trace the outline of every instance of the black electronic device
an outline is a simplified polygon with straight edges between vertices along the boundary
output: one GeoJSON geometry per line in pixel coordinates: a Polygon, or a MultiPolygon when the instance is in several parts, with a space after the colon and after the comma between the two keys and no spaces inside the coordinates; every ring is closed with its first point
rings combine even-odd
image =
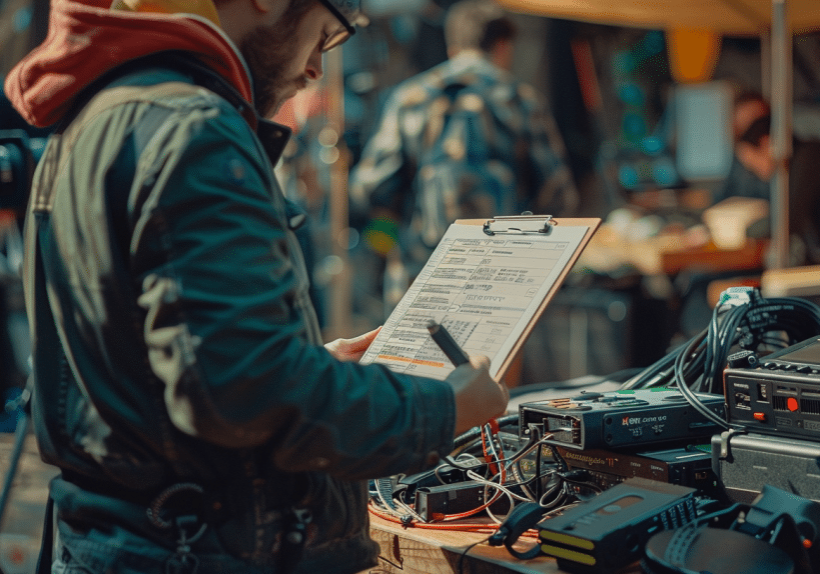
{"type": "MultiPolygon", "coordinates": [[[[635,447],[652,444],[694,443],[709,439],[721,427],[693,407],[678,389],[660,387],[650,389],[624,390],[602,393],[583,393],[574,397],[522,403],[519,407],[520,432],[525,435],[536,429],[552,443],[579,450],[596,448],[635,447]]],[[[725,419],[725,401],[723,395],[696,393],[697,400],[721,419],[725,419]]]]}
{"type": "Polygon", "coordinates": [[[638,560],[648,539],[660,531],[681,527],[697,517],[695,489],[641,478],[630,478],[593,498],[567,510],[563,514],[544,520],[538,524],[540,546],[543,553],[555,557],[559,568],[571,572],[596,573],[611,573],[638,560]]]}
{"type": "Polygon", "coordinates": [[[746,362],[740,366],[730,366],[724,372],[724,387],[727,404],[727,415],[730,422],[756,433],[785,435],[799,438],[820,439],[820,337],[813,337],[754,361],[751,365],[746,362]]]}
{"type": "Polygon", "coordinates": [[[470,480],[467,474],[469,469],[480,473],[486,464],[476,458],[461,461],[458,468],[447,464],[441,464],[434,468],[411,475],[400,475],[396,477],[395,484],[391,485],[391,496],[400,495],[405,502],[412,503],[418,490],[460,483],[470,480]]]}
{"type": "Polygon", "coordinates": [[[735,502],[751,504],[767,484],[804,498],[820,502],[820,443],[807,440],[751,433],[747,434],[734,433],[713,436],[712,441],[712,466],[728,498],[735,502]]]}
{"type": "Polygon", "coordinates": [[[421,487],[416,491],[415,500],[415,510],[425,522],[432,522],[449,515],[453,515],[471,511],[491,501],[490,510],[495,513],[504,514],[510,510],[510,499],[504,495],[494,498],[498,490],[476,481],[466,481],[457,483],[428,487],[421,487]]]}
{"type": "Polygon", "coordinates": [[[689,574],[700,573],[721,574],[816,574],[820,569],[820,547],[817,543],[820,532],[820,504],[766,484],[759,496],[750,504],[735,503],[727,508],[705,512],[682,527],[653,535],[646,544],[644,557],[641,563],[642,570],[649,574],[689,574]]]}
{"type": "Polygon", "coordinates": [[[717,489],[716,478],[713,468],[709,444],[697,447],[692,446],[652,451],[626,452],[598,449],[578,451],[562,447],[555,448],[569,469],[583,469],[590,472],[594,482],[602,488],[607,489],[629,478],[638,477],[695,488],[708,494],[715,494],[717,489]]]}

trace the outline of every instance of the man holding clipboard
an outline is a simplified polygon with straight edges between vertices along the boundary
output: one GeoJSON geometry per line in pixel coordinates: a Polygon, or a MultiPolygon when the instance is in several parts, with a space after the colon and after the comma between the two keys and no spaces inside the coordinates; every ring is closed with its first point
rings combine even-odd
{"type": "Polygon", "coordinates": [[[367,479],[427,469],[452,450],[455,436],[505,410],[508,392],[488,374],[488,360],[476,357],[441,380],[423,379],[356,362],[377,333],[324,345],[308,290],[310,276],[293,229],[298,225],[272,172],[287,139],[286,129],[264,120],[296,90],[322,75],[322,54],[355,32],[358,0],[117,1],[52,0],[49,37],[10,72],[5,83],[9,97],[30,122],[44,126],[59,122],[35,171],[26,221],[25,298],[32,331],[32,414],[41,457],[62,472],[50,482],[41,571],[161,574],[250,572],[354,574],[377,564],[378,546],[369,538],[367,479]]]}

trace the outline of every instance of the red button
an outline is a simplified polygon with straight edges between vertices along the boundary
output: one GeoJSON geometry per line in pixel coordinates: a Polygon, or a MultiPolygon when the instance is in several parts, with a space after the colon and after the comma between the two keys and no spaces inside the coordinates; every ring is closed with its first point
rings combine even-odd
{"type": "Polygon", "coordinates": [[[754,419],[762,422],[766,422],[766,414],[762,412],[754,412],[753,415],[754,419]]]}
{"type": "Polygon", "coordinates": [[[787,407],[791,412],[797,411],[799,407],[797,399],[790,397],[787,401],[787,407]]]}

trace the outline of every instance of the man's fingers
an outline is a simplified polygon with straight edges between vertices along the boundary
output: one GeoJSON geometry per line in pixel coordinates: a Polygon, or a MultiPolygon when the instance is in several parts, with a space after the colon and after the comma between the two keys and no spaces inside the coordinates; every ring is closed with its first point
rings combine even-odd
{"type": "Polygon", "coordinates": [[[482,355],[470,355],[470,360],[471,364],[474,368],[479,369],[483,368],[489,370],[490,365],[491,363],[489,357],[482,355]]]}
{"type": "Polygon", "coordinates": [[[365,333],[350,340],[352,345],[354,345],[358,347],[362,346],[366,349],[372,342],[381,330],[381,325],[375,329],[369,332],[365,333]]]}
{"type": "Polygon", "coordinates": [[[378,334],[381,328],[381,326],[371,331],[351,339],[337,339],[323,346],[337,359],[344,361],[358,361],[378,334]]]}

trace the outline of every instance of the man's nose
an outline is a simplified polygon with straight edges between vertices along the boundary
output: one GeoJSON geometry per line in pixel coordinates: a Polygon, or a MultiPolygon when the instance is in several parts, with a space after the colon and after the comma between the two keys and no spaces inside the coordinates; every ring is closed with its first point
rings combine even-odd
{"type": "Polygon", "coordinates": [[[315,49],[308,60],[305,71],[306,77],[310,80],[318,80],[322,78],[323,74],[323,70],[322,53],[319,49],[315,49]]]}

